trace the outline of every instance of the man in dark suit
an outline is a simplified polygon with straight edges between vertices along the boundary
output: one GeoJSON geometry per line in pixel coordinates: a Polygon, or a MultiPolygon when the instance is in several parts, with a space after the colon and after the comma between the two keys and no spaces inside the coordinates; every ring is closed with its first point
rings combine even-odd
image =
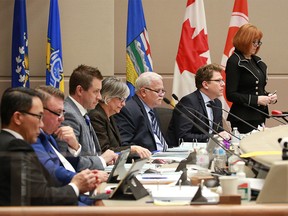
{"type": "Polygon", "coordinates": [[[90,119],[86,112],[90,109],[94,109],[101,97],[100,91],[102,87],[102,80],[103,78],[100,71],[96,68],[84,65],[80,65],[72,72],[69,82],[69,96],[65,99],[64,104],[65,113],[64,115],[65,119],[62,123],[63,126],[69,126],[73,128],[76,137],[79,144],[81,144],[81,150],[79,150],[80,146],[76,149],[71,148],[65,141],[58,139],[58,142],[60,150],[65,156],[70,156],[79,157],[79,161],[76,170],[80,171],[87,168],[103,170],[106,166],[106,165],[113,164],[117,158],[117,154],[110,150],[107,150],[102,154],[97,136],[91,124],[90,119]]]}
{"type": "Polygon", "coordinates": [[[62,187],[57,187],[57,184],[51,179],[49,174],[39,161],[33,149],[30,144],[35,142],[40,132],[40,127],[43,127],[43,106],[41,100],[41,96],[34,90],[26,88],[9,88],[3,94],[1,102],[1,119],[2,129],[0,133],[0,168],[1,172],[0,179],[0,205],[77,205],[78,194],[95,189],[97,181],[95,176],[91,171],[86,170],[78,174],[73,177],[70,184],[62,187]]]}
{"type": "Polygon", "coordinates": [[[116,122],[120,132],[121,140],[123,146],[127,145],[131,145],[135,144],[146,148],[152,152],[157,150],[158,151],[165,151],[167,148],[167,144],[159,128],[154,127],[152,123],[156,121],[157,125],[159,121],[154,114],[153,108],[161,105],[165,92],[163,84],[162,77],[158,74],[154,72],[145,72],[140,75],[137,79],[135,85],[135,94],[126,104],[121,110],[120,113],[115,115],[116,122]]]}
{"type": "Polygon", "coordinates": [[[212,102],[213,105],[222,108],[222,104],[218,97],[222,96],[225,83],[221,74],[221,67],[215,64],[208,64],[198,69],[195,78],[195,82],[197,89],[196,91],[183,97],[176,106],[178,108],[174,109],[171,121],[170,122],[168,130],[168,140],[169,146],[178,146],[179,139],[183,139],[183,141],[188,142],[196,141],[201,142],[207,142],[209,137],[192,124],[191,120],[202,128],[208,133],[212,134],[214,131],[222,133],[220,135],[225,138],[230,138],[230,136],[227,132],[223,131],[222,122],[222,110],[215,108],[213,109],[206,106],[207,104],[212,102]],[[190,112],[196,115],[201,121],[197,120],[190,112]],[[182,111],[185,114],[180,114],[177,110],[178,109],[182,111]],[[194,108],[197,112],[193,111],[194,108]],[[198,114],[201,113],[202,115],[198,114]],[[205,124],[201,123],[204,122],[205,124]]]}

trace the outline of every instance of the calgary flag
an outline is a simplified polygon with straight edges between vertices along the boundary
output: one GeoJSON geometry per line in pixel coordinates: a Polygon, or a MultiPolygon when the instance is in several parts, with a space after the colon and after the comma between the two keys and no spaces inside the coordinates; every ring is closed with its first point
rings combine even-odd
{"type": "Polygon", "coordinates": [[[177,95],[180,98],[192,92],[196,89],[195,84],[195,75],[199,67],[200,67],[211,62],[210,54],[208,44],[208,38],[207,34],[205,13],[203,0],[188,0],[187,2],[185,15],[184,20],[182,27],[182,31],[177,54],[174,72],[173,87],[173,93],[177,95]]]}
{"type": "MultiPolygon", "coordinates": [[[[235,0],[234,5],[234,6],[231,18],[225,47],[223,56],[221,61],[221,65],[225,71],[226,65],[226,63],[229,57],[233,54],[234,50],[234,48],[232,42],[235,35],[239,28],[244,24],[248,23],[249,19],[248,18],[248,5],[247,0],[235,0]]],[[[222,98],[222,102],[224,109],[229,109],[230,105],[231,107],[231,102],[228,102],[226,98],[222,98]]],[[[222,75],[224,79],[225,81],[226,79],[226,75],[224,71],[223,71],[222,75]]],[[[226,97],[226,92],[224,92],[224,96],[226,97]]]]}

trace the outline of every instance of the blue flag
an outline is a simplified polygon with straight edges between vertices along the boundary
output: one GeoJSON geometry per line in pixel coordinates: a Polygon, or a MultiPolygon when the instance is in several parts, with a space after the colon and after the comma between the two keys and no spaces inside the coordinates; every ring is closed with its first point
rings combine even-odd
{"type": "Polygon", "coordinates": [[[128,5],[127,33],[126,52],[126,76],[127,84],[130,90],[130,94],[128,99],[134,95],[135,89],[135,81],[140,74],[147,71],[153,71],[153,67],[150,47],[148,33],[146,28],[146,24],[141,0],[129,0],[128,5]]]}
{"type": "Polygon", "coordinates": [[[11,61],[12,67],[12,81],[11,86],[14,87],[30,87],[29,78],[29,73],[28,42],[28,38],[26,18],[26,0],[15,0],[14,5],[13,31],[12,40],[12,57],[11,61]]]}
{"type": "Polygon", "coordinates": [[[61,36],[60,19],[58,3],[58,0],[50,0],[50,4],[49,21],[48,26],[47,43],[46,66],[46,85],[50,85],[60,89],[60,90],[64,92],[64,79],[62,59],[62,51],[61,36]]]}

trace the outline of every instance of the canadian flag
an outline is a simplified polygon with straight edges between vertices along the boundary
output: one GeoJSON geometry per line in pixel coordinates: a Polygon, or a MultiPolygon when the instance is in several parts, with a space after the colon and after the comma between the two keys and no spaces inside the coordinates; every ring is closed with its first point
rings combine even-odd
{"type": "MultiPolygon", "coordinates": [[[[229,27],[226,43],[224,50],[224,53],[221,62],[221,66],[223,67],[223,71],[222,75],[224,80],[226,80],[225,67],[226,69],[226,63],[229,57],[233,54],[234,50],[234,47],[232,43],[234,37],[239,28],[244,24],[248,23],[249,19],[248,18],[248,5],[247,0],[235,0],[232,14],[229,27]]],[[[231,102],[227,101],[226,96],[226,92],[224,88],[224,97],[221,98],[223,108],[227,110],[229,110],[230,106],[231,106],[231,102]]]]}
{"type": "Polygon", "coordinates": [[[196,90],[195,83],[195,75],[199,67],[200,67],[211,62],[210,54],[208,44],[208,38],[207,33],[205,13],[203,0],[188,0],[187,2],[185,15],[184,20],[182,27],[182,31],[177,54],[174,72],[173,87],[172,92],[180,98],[196,90]]]}

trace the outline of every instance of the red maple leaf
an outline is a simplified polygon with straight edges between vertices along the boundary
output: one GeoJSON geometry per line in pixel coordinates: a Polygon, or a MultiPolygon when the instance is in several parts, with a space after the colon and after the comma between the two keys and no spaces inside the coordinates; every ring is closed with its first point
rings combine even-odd
{"type": "Polygon", "coordinates": [[[202,54],[208,51],[209,50],[208,43],[208,38],[203,29],[200,32],[196,37],[192,38],[192,36],[195,30],[195,28],[191,28],[191,26],[188,18],[183,24],[182,28],[182,32],[179,44],[176,60],[181,74],[182,73],[186,70],[190,72],[195,74],[198,69],[198,68],[207,63],[207,57],[199,56],[202,54]]]}

